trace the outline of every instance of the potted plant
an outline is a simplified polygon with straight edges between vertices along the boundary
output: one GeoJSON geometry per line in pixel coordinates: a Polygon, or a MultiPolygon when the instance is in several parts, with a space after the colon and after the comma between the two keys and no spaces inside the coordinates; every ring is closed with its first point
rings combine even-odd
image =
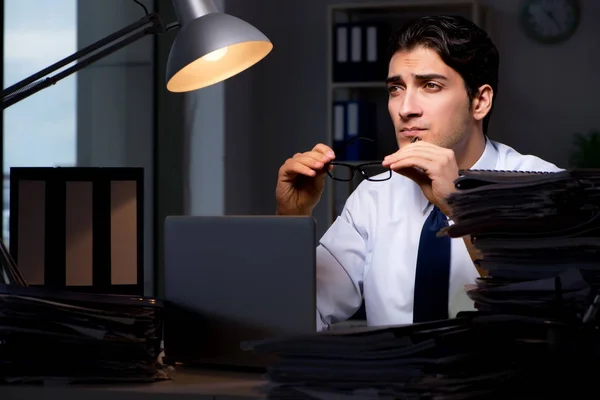
{"type": "Polygon", "coordinates": [[[575,148],[571,156],[570,164],[574,168],[600,168],[600,131],[591,131],[587,134],[575,133],[573,139],[573,144],[575,148]]]}

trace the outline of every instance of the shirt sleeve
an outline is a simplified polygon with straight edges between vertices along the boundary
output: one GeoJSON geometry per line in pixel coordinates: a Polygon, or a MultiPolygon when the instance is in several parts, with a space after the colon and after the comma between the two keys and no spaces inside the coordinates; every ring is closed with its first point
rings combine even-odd
{"type": "Polygon", "coordinates": [[[365,229],[361,228],[355,217],[360,209],[359,204],[359,195],[356,190],[348,199],[341,214],[322,237],[316,251],[317,330],[327,329],[330,324],[346,320],[350,317],[360,308],[362,301],[362,288],[367,246],[366,241],[367,235],[365,229]]]}

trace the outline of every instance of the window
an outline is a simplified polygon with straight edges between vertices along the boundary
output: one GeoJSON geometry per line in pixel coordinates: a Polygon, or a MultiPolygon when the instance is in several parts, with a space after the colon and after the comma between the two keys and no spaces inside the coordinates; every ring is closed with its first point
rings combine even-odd
{"type": "MultiPolygon", "coordinates": [[[[4,111],[3,126],[3,139],[4,143],[3,166],[4,177],[3,182],[4,203],[3,208],[3,238],[8,245],[9,183],[10,167],[31,166],[75,166],[77,157],[76,140],[77,105],[76,76],[72,75],[57,83],[11,106],[4,111]]],[[[4,89],[77,51],[77,0],[4,0],[4,80],[4,89]]]]}

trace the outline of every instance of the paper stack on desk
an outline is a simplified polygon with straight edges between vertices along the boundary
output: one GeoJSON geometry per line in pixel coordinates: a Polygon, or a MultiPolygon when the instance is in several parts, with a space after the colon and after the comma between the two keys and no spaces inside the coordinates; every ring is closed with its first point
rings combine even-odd
{"type": "Polygon", "coordinates": [[[569,266],[580,268],[585,275],[595,274],[600,268],[600,172],[574,170],[552,173],[520,173],[477,171],[464,171],[463,176],[456,181],[456,185],[460,190],[448,199],[455,223],[447,229],[448,236],[455,237],[470,235],[475,246],[483,255],[480,265],[492,275],[518,279],[534,279],[556,275],[569,266]]]}
{"type": "Polygon", "coordinates": [[[563,312],[581,318],[596,300],[596,292],[600,285],[600,170],[576,170],[551,173],[538,173],[464,170],[455,185],[459,190],[448,199],[455,223],[446,229],[445,233],[452,237],[470,236],[481,257],[479,264],[490,275],[478,279],[476,288],[467,293],[474,299],[479,310],[501,312],[545,313],[549,315],[563,312]]]}
{"type": "MultiPolygon", "coordinates": [[[[245,344],[244,348],[263,354],[278,354],[280,361],[268,367],[269,384],[259,389],[268,394],[268,399],[325,399],[329,400],[368,399],[515,399],[549,398],[567,381],[573,397],[592,386],[590,374],[599,372],[597,368],[584,368],[582,362],[596,360],[598,355],[587,346],[594,341],[582,340],[579,327],[538,318],[506,315],[486,315],[478,313],[456,319],[394,327],[352,329],[347,331],[327,331],[301,337],[275,339],[245,344]],[[568,348],[561,344],[570,337],[576,338],[568,348]]],[[[594,340],[599,340],[596,332],[594,340]]]]}
{"type": "Polygon", "coordinates": [[[128,296],[91,294],[64,292],[39,288],[0,284],[0,383],[22,383],[44,381],[82,382],[99,381],[153,381],[157,379],[157,363],[162,337],[162,304],[153,299],[132,298],[128,296]]]}
{"type": "Polygon", "coordinates": [[[89,294],[28,286],[4,243],[0,239],[0,383],[21,383],[59,381],[70,383],[79,382],[116,381],[153,381],[166,377],[159,360],[162,339],[164,304],[158,299],[123,295],[101,294],[89,294]]]}

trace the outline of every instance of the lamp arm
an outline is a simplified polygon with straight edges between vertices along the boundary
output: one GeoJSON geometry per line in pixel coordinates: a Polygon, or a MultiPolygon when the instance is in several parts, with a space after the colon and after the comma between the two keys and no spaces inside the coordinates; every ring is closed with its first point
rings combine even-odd
{"type": "Polygon", "coordinates": [[[9,87],[2,92],[2,110],[52,85],[98,60],[103,58],[124,47],[148,35],[165,32],[165,28],[157,13],[151,13],[138,21],[90,45],[48,67],[9,87]],[[53,76],[42,79],[45,76],[74,61],[78,61],[74,65],[53,76]],[[101,50],[101,48],[119,39],[121,40],[101,50]],[[129,34],[141,28],[145,28],[133,34],[129,34]],[[129,36],[122,39],[125,35],[129,36]]]}

